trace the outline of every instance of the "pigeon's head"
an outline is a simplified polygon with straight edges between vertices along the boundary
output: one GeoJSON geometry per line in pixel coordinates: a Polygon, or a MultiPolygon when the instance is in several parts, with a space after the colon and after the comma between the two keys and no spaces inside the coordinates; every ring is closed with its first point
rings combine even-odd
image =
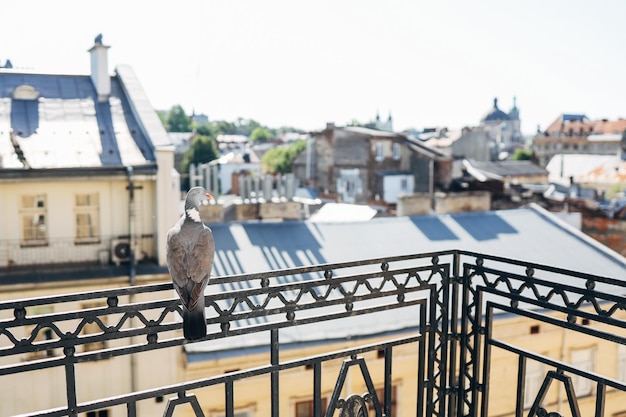
{"type": "Polygon", "coordinates": [[[188,191],[185,201],[185,210],[193,209],[197,210],[202,202],[214,197],[206,191],[203,187],[194,187],[188,191]]]}

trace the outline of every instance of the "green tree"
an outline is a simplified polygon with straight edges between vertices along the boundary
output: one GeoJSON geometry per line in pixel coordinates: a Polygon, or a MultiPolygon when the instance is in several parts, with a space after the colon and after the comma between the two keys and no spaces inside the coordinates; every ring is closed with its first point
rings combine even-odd
{"type": "Polygon", "coordinates": [[[181,163],[181,167],[184,173],[188,173],[189,167],[192,164],[200,164],[212,161],[219,157],[217,146],[215,140],[210,136],[199,135],[195,137],[188,151],[184,155],[181,163]]]}
{"type": "Polygon", "coordinates": [[[166,125],[166,130],[169,132],[188,132],[192,131],[192,122],[191,117],[186,115],[182,106],[178,105],[174,105],[169,111],[166,117],[167,122],[166,125]]]}
{"type": "Polygon", "coordinates": [[[301,139],[292,143],[293,144],[278,146],[269,150],[263,155],[262,160],[263,171],[270,174],[281,173],[288,173],[292,171],[292,165],[294,160],[306,147],[306,140],[301,139]]]}
{"type": "Polygon", "coordinates": [[[533,156],[533,154],[532,150],[530,150],[522,148],[517,148],[514,152],[514,153],[512,157],[513,160],[532,160],[533,156]]]}
{"type": "Polygon", "coordinates": [[[236,134],[245,136],[250,137],[252,133],[256,128],[263,127],[260,123],[252,119],[248,119],[238,118],[236,125],[236,134]]]}
{"type": "Polygon", "coordinates": [[[268,129],[263,127],[256,127],[251,133],[249,137],[252,142],[258,142],[256,143],[265,142],[274,138],[274,134],[268,129]]]}

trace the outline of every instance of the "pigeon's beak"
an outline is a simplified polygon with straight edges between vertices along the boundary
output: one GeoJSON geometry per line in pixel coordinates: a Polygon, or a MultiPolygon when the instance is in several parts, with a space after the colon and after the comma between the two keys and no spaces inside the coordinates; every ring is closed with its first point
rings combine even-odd
{"type": "Polygon", "coordinates": [[[205,194],[205,195],[208,199],[212,199],[214,198],[213,195],[212,195],[208,193],[205,194]]]}

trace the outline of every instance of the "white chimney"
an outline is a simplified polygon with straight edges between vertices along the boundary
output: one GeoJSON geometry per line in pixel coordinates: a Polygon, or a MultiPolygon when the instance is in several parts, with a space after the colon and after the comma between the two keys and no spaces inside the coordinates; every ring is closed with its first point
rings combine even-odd
{"type": "Polygon", "coordinates": [[[91,57],[91,78],[97,93],[99,102],[107,101],[111,92],[111,85],[110,76],[108,72],[108,50],[110,46],[103,45],[102,40],[102,35],[100,34],[94,39],[94,46],[89,50],[91,57]]]}

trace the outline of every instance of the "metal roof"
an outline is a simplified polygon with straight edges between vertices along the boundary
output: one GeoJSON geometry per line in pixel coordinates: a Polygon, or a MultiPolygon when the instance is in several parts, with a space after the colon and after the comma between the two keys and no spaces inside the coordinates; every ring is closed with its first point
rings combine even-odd
{"type": "MultiPolygon", "coordinates": [[[[327,263],[345,262],[382,257],[458,249],[532,262],[619,279],[626,278],[626,258],[598,243],[537,205],[532,205],[527,208],[482,212],[468,212],[440,215],[378,218],[361,222],[330,223],[302,221],[277,222],[225,223],[211,225],[216,243],[216,253],[213,273],[217,276],[261,272],[279,269],[327,263]]],[[[298,326],[282,330],[281,336],[294,343],[307,343],[352,335],[364,335],[399,330],[409,325],[393,311],[378,318],[361,316],[365,322],[351,321],[349,325],[328,329],[321,325],[304,327],[298,326]]],[[[214,340],[186,345],[185,350],[191,354],[190,360],[204,360],[210,355],[221,355],[220,351],[237,354],[236,350],[252,349],[267,344],[267,338],[246,336],[245,338],[214,340]]],[[[209,284],[207,295],[214,291],[226,292],[232,289],[209,284]]],[[[237,284],[243,286],[252,285],[244,281],[237,284]]]]}
{"type": "Polygon", "coordinates": [[[153,164],[155,160],[154,145],[171,144],[164,129],[154,124],[158,118],[150,106],[133,72],[128,68],[120,67],[117,75],[111,77],[111,92],[107,101],[100,102],[89,75],[64,75],[31,73],[16,71],[0,71],[0,167],[6,169],[32,168],[40,169],[112,167],[153,164]],[[35,92],[30,97],[16,99],[14,95],[20,88],[35,92]]]}
{"type": "Polygon", "coordinates": [[[462,249],[533,262],[595,274],[626,278],[626,259],[570,226],[536,204],[527,208],[482,212],[467,212],[433,215],[375,218],[369,221],[324,222],[298,221],[226,223],[211,224],[216,244],[214,275],[226,275],[268,271],[284,268],[444,250],[462,249]]]}

